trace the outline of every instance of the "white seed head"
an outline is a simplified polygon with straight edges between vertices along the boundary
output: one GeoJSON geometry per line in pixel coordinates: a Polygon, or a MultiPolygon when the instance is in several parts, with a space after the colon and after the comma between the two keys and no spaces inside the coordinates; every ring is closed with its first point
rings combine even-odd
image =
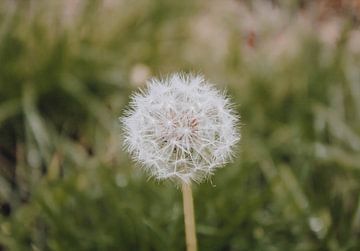
{"type": "Polygon", "coordinates": [[[240,140],[240,135],[237,130],[238,117],[234,112],[227,97],[205,81],[201,75],[174,74],[163,80],[155,79],[148,81],[146,89],[138,92],[132,96],[129,108],[121,119],[124,129],[124,145],[127,151],[153,176],[158,179],[170,179],[188,183],[192,181],[199,182],[212,175],[215,169],[221,167],[231,159],[234,146],[240,140]]]}

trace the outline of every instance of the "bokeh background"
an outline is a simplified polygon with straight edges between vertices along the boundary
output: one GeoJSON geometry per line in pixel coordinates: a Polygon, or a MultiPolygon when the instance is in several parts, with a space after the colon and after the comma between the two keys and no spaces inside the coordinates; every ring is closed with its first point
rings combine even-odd
{"type": "Polygon", "coordinates": [[[96,1],[66,0],[1,0],[0,5],[0,251],[27,250],[39,251],[124,250],[154,251],[159,250],[185,250],[181,191],[169,182],[158,182],[150,179],[132,163],[121,147],[121,130],[118,119],[127,103],[131,92],[144,85],[147,78],[165,76],[173,71],[201,72],[221,89],[227,89],[242,118],[242,139],[235,162],[218,171],[210,181],[194,186],[195,205],[199,250],[235,251],[240,250],[279,251],[353,251],[360,249],[360,3],[354,0],[284,1],[188,0],[100,0],[96,1]]]}

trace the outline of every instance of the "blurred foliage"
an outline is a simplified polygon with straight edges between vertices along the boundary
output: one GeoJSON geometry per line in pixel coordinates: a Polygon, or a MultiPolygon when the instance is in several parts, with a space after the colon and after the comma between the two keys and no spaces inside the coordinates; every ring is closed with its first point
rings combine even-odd
{"type": "Polygon", "coordinates": [[[242,117],[242,140],[236,162],[217,172],[210,182],[194,186],[197,228],[200,250],[341,250],[354,251],[360,249],[360,36],[355,19],[344,16],[319,17],[315,11],[295,9],[303,5],[272,4],[268,1],[170,1],[166,0],[106,1],[1,1],[0,9],[0,250],[185,250],[180,190],[168,182],[157,184],[134,166],[121,149],[121,131],[117,119],[128,100],[130,92],[143,84],[147,77],[163,75],[173,71],[201,71],[212,81],[225,84],[242,117]]]}

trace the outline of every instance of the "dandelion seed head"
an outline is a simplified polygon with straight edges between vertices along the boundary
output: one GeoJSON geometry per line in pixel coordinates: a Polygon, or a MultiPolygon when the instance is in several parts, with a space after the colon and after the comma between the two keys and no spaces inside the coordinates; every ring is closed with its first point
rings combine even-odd
{"type": "Polygon", "coordinates": [[[232,104],[226,96],[211,85],[202,76],[187,74],[173,74],[164,79],[151,79],[147,84],[147,88],[138,92],[133,95],[129,106],[121,120],[124,130],[124,147],[141,166],[157,179],[170,179],[190,183],[191,181],[200,182],[213,174],[215,169],[223,166],[232,158],[234,147],[240,138],[237,127],[239,119],[232,108],[232,104]]]}

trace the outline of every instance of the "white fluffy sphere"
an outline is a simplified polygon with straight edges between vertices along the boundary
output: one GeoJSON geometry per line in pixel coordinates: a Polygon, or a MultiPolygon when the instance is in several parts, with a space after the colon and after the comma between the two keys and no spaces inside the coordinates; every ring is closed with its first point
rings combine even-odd
{"type": "Polygon", "coordinates": [[[121,119],[124,129],[124,144],[135,160],[153,176],[158,179],[169,179],[189,183],[193,181],[199,182],[213,174],[215,169],[222,166],[231,159],[234,147],[241,137],[237,129],[238,117],[234,112],[227,97],[205,81],[202,76],[179,74],[174,74],[163,80],[153,79],[148,82],[147,88],[133,95],[128,109],[121,119]]]}

